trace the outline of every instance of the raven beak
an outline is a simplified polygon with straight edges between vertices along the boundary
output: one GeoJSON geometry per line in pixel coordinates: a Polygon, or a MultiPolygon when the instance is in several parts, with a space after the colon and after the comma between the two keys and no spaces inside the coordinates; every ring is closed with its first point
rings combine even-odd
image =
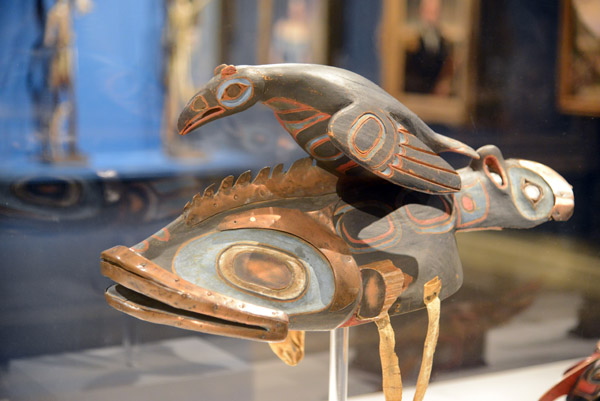
{"type": "Polygon", "coordinates": [[[219,106],[210,107],[203,95],[198,95],[191,99],[191,100],[181,113],[178,120],[178,130],[180,135],[185,135],[196,128],[217,117],[224,113],[225,109],[223,107],[219,106]]]}
{"type": "Polygon", "coordinates": [[[529,169],[536,172],[541,175],[551,188],[555,199],[554,206],[551,212],[551,218],[556,221],[566,221],[573,215],[574,209],[574,195],[572,187],[561,175],[549,167],[539,163],[527,160],[519,160],[519,164],[525,168],[529,169]]]}

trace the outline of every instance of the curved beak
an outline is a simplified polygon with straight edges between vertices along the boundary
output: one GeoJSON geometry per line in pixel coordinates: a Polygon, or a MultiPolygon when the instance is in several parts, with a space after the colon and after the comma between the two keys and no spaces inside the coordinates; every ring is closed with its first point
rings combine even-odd
{"type": "Polygon", "coordinates": [[[541,175],[551,188],[554,196],[554,206],[551,212],[551,218],[556,221],[566,221],[573,215],[574,209],[574,195],[572,187],[562,176],[552,169],[540,163],[527,160],[519,160],[519,165],[536,172],[541,175]]]}
{"type": "Polygon", "coordinates": [[[207,122],[217,118],[226,111],[222,106],[209,104],[202,92],[193,97],[180,114],[178,121],[178,130],[180,135],[185,135],[191,131],[203,125],[207,122]]]}

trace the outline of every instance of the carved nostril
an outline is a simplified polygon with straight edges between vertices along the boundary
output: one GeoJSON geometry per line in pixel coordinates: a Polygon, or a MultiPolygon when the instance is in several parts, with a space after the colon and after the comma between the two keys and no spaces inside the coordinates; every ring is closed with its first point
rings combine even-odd
{"type": "Polygon", "coordinates": [[[207,103],[203,97],[202,96],[198,96],[192,103],[190,106],[191,109],[195,111],[201,111],[207,108],[207,103]]]}

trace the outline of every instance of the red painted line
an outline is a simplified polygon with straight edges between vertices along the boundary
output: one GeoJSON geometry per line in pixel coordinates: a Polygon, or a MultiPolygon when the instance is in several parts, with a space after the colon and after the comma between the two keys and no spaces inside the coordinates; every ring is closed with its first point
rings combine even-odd
{"type": "Polygon", "coordinates": [[[358,165],[355,161],[351,160],[346,163],[337,167],[336,170],[342,173],[345,173],[352,168],[357,167],[358,165]]]}

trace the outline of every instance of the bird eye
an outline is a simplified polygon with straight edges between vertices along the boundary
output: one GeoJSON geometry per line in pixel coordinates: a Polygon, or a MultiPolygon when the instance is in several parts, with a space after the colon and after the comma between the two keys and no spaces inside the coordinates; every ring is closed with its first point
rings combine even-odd
{"type": "Polygon", "coordinates": [[[535,207],[541,199],[543,194],[541,187],[531,182],[524,178],[522,185],[522,190],[525,196],[531,203],[535,207]]]}
{"type": "Polygon", "coordinates": [[[236,78],[223,82],[217,90],[217,99],[221,105],[227,108],[231,108],[238,107],[246,103],[253,96],[253,87],[250,81],[245,78],[236,78]]]}
{"type": "Polygon", "coordinates": [[[231,85],[225,90],[223,98],[225,100],[231,100],[237,98],[247,86],[240,84],[236,83],[231,85]]]}

